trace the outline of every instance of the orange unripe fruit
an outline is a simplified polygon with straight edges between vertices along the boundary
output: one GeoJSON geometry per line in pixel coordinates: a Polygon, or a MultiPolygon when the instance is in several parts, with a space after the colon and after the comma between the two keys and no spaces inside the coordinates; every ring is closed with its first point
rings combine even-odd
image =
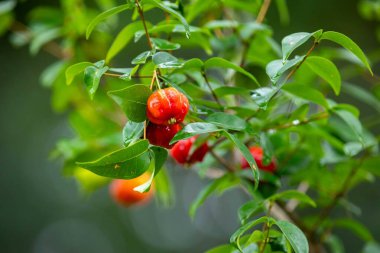
{"type": "Polygon", "coordinates": [[[141,193],[132,189],[136,187],[143,184],[149,180],[151,175],[150,173],[145,173],[134,179],[125,180],[123,179],[116,179],[111,182],[110,187],[110,193],[113,199],[120,204],[128,207],[137,204],[141,205],[147,203],[152,197],[154,193],[153,184],[149,191],[145,193],[141,193]]]}

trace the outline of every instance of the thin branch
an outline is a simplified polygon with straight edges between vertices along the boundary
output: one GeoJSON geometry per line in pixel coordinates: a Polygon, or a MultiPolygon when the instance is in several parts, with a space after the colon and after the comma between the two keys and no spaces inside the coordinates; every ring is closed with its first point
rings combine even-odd
{"type": "Polygon", "coordinates": [[[143,11],[139,2],[139,0],[135,0],[136,5],[140,18],[142,21],[144,28],[145,32],[149,47],[152,49],[153,49],[153,47],[148,30],[146,24],[144,15],[143,11]]]}
{"type": "Polygon", "coordinates": [[[256,23],[262,23],[266,15],[268,10],[271,3],[271,0],[264,0],[264,1],[261,7],[256,20],[256,23]]]}
{"type": "Polygon", "coordinates": [[[211,92],[214,99],[218,104],[220,106],[223,108],[223,104],[222,106],[221,102],[214,91],[213,90],[209,81],[205,72],[203,71],[202,70],[202,75],[210,91],[211,92]]]}
{"type": "Polygon", "coordinates": [[[236,169],[229,164],[228,163],[225,159],[216,154],[213,150],[209,150],[209,153],[221,164],[229,171],[232,172],[236,171],[234,170],[236,169]]]}
{"type": "Polygon", "coordinates": [[[350,184],[352,180],[358,171],[364,161],[367,155],[363,155],[359,161],[353,166],[349,174],[346,178],[341,188],[334,196],[331,202],[321,211],[319,216],[316,221],[311,228],[311,232],[312,236],[315,235],[317,229],[324,220],[329,216],[332,211],[336,206],[340,200],[342,198],[346,195],[349,189],[350,184]]]}

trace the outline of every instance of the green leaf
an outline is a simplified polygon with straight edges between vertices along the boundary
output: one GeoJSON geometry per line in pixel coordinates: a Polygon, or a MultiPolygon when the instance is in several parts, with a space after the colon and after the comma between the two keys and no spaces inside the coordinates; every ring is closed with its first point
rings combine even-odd
{"type": "Polygon", "coordinates": [[[341,218],[343,219],[338,219],[332,222],[331,226],[337,227],[344,228],[349,230],[356,234],[356,235],[364,241],[367,242],[373,241],[374,239],[372,235],[368,229],[362,224],[355,220],[346,218],[341,218]]]}
{"type": "Polygon", "coordinates": [[[62,29],[60,28],[53,28],[37,33],[36,35],[30,43],[30,53],[34,55],[38,53],[38,52],[41,48],[43,46],[50,41],[51,41],[61,36],[62,34],[62,29]]]}
{"type": "Polygon", "coordinates": [[[93,99],[94,96],[98,88],[100,81],[100,80],[103,75],[108,69],[108,67],[106,67],[98,68],[93,66],[89,66],[88,68],[87,66],[84,72],[84,82],[91,99],[93,99]]]}
{"type": "Polygon", "coordinates": [[[134,4],[130,3],[122,5],[110,9],[103,12],[97,16],[91,21],[87,27],[86,34],[86,39],[88,39],[93,30],[99,23],[112,16],[118,13],[123,11],[134,7],[134,4]]]}
{"type": "Polygon", "coordinates": [[[7,13],[14,9],[14,8],[16,5],[17,1],[13,0],[9,0],[5,1],[2,1],[0,4],[0,15],[7,13]]]}
{"type": "Polygon", "coordinates": [[[283,61],[287,60],[293,51],[297,48],[302,45],[306,42],[312,37],[317,35],[317,34],[321,33],[321,30],[320,30],[313,33],[302,32],[291,34],[283,38],[282,43],[282,45],[283,61]]]}
{"type": "Polygon", "coordinates": [[[136,65],[135,67],[131,68],[110,68],[109,70],[117,73],[122,74],[119,78],[123,80],[131,80],[133,75],[136,73],[139,68],[140,65],[136,65]]]}
{"type": "Polygon", "coordinates": [[[40,80],[41,84],[45,87],[51,87],[54,83],[54,82],[59,76],[61,72],[65,67],[66,65],[65,61],[58,61],[45,68],[44,70],[41,74],[40,76],[40,80]]]}
{"type": "Polygon", "coordinates": [[[219,97],[223,97],[229,95],[239,95],[246,96],[250,94],[250,90],[249,90],[245,88],[239,87],[221,86],[223,87],[219,87],[215,89],[214,88],[214,93],[219,97]]]}
{"type": "Polygon", "coordinates": [[[345,82],[342,88],[342,91],[361,101],[362,102],[367,104],[375,109],[379,112],[380,112],[380,101],[375,95],[371,93],[367,90],[363,88],[358,85],[356,85],[345,82]]]}
{"type": "Polygon", "coordinates": [[[255,189],[257,189],[259,182],[259,172],[258,167],[255,160],[247,147],[241,140],[234,135],[231,134],[226,131],[223,131],[222,134],[226,136],[240,151],[245,159],[246,159],[252,171],[254,179],[255,189]]]}
{"type": "Polygon", "coordinates": [[[350,112],[345,110],[339,109],[334,109],[333,112],[341,118],[350,128],[355,134],[357,138],[361,143],[362,140],[363,132],[361,122],[350,112]]]}
{"type": "Polygon", "coordinates": [[[295,253],[308,253],[309,251],[309,247],[308,242],[305,236],[301,230],[298,227],[291,223],[286,221],[276,221],[276,223],[275,223],[280,229],[283,233],[284,235],[291,245],[295,253]]]}
{"type": "Polygon", "coordinates": [[[345,253],[344,247],[340,239],[336,236],[332,234],[329,234],[325,240],[325,242],[329,247],[331,251],[331,252],[338,253],[345,253]]]}
{"type": "Polygon", "coordinates": [[[274,219],[270,218],[269,218],[265,216],[263,217],[261,217],[242,226],[237,230],[236,230],[230,238],[230,243],[232,244],[240,250],[240,252],[243,252],[241,247],[240,244],[240,237],[246,232],[259,224],[269,222],[274,219]]]}
{"type": "Polygon", "coordinates": [[[129,120],[136,122],[143,122],[146,118],[146,104],[148,99],[151,94],[151,90],[146,86],[141,84],[137,84],[120,90],[110,91],[108,93],[109,96],[122,108],[129,120]]]}
{"type": "Polygon", "coordinates": [[[249,78],[259,86],[261,86],[260,85],[255,77],[251,74],[239,66],[236,65],[222,58],[218,57],[214,57],[209,59],[204,62],[204,67],[205,69],[218,67],[219,68],[227,68],[232,69],[248,77],[249,78]]]}
{"type": "Polygon", "coordinates": [[[239,219],[243,225],[244,224],[245,224],[248,219],[255,215],[264,210],[264,204],[262,201],[252,200],[244,204],[239,208],[238,213],[239,219]]]}
{"type": "Polygon", "coordinates": [[[149,170],[150,174],[149,180],[148,180],[142,184],[137,186],[133,188],[133,190],[142,193],[144,193],[149,191],[152,184],[155,173],[155,157],[153,156],[154,157],[150,157],[150,161],[149,166],[147,170],[148,172],[149,170]]]}
{"type": "Polygon", "coordinates": [[[284,61],[280,59],[272,61],[266,65],[266,72],[267,74],[270,78],[273,83],[276,84],[280,78],[283,73],[284,73],[291,68],[299,63],[303,60],[305,56],[296,56],[294,59],[290,60],[286,60],[284,61]]]}
{"type": "Polygon", "coordinates": [[[154,153],[155,161],[155,175],[157,175],[160,171],[162,167],[165,163],[167,159],[168,155],[168,153],[167,149],[157,146],[153,146],[149,149],[154,153]]]}
{"type": "Polygon", "coordinates": [[[181,68],[183,65],[177,58],[170,54],[166,52],[158,52],[153,55],[152,59],[157,68],[181,68]]]}
{"type": "Polygon", "coordinates": [[[188,124],[174,136],[170,143],[171,144],[172,144],[180,140],[187,139],[193,136],[206,133],[210,133],[222,131],[222,129],[220,129],[214,124],[210,123],[206,123],[196,122],[197,123],[192,123],[188,124]]]}
{"type": "Polygon", "coordinates": [[[142,122],[139,123],[129,120],[125,125],[123,129],[123,142],[125,146],[127,146],[132,143],[133,143],[138,140],[139,140],[143,133],[144,127],[144,123],[142,122]]]}
{"type": "Polygon", "coordinates": [[[69,85],[71,84],[74,79],[75,76],[82,72],[88,67],[93,65],[93,63],[89,62],[81,62],[72,65],[67,68],[65,73],[66,79],[66,84],[69,85]]]}
{"type": "Polygon", "coordinates": [[[190,29],[188,24],[185,18],[178,12],[174,10],[168,6],[156,0],[145,0],[144,3],[151,4],[169,13],[176,18],[182,23],[184,27],[186,32],[186,35],[189,39],[190,35],[190,29]]]}
{"type": "Polygon", "coordinates": [[[268,87],[264,87],[251,91],[251,97],[256,104],[260,107],[260,109],[266,110],[268,103],[276,93],[278,90],[279,89],[268,87]]]}
{"type": "Polygon", "coordinates": [[[268,198],[269,201],[284,200],[295,199],[299,201],[307,204],[313,207],[316,207],[316,204],[313,199],[312,200],[309,196],[302,192],[300,192],[296,190],[288,190],[278,193],[275,194],[268,198]]]}
{"type": "Polygon", "coordinates": [[[356,155],[362,151],[364,147],[362,143],[358,142],[348,142],[344,144],[343,150],[346,155],[352,157],[356,155]]]}
{"type": "Polygon", "coordinates": [[[241,119],[241,118],[234,115],[229,114],[221,112],[217,112],[208,116],[205,121],[213,124],[219,127],[232,130],[241,131],[245,129],[246,128],[246,124],[245,120],[241,119]]]}
{"type": "Polygon", "coordinates": [[[135,32],[140,30],[143,29],[143,22],[139,21],[127,25],[120,31],[116,37],[107,53],[106,60],[106,62],[108,62],[115,56],[131,41],[134,36],[135,32]]]}
{"type": "Polygon", "coordinates": [[[180,48],[181,46],[181,45],[177,43],[173,43],[167,40],[156,38],[151,38],[151,40],[155,48],[159,50],[168,50],[168,51],[172,50],[176,50],[180,48]]]}
{"type": "Polygon", "coordinates": [[[379,244],[376,242],[370,242],[366,244],[364,248],[362,253],[380,253],[380,244],[379,244]]]}
{"type": "Polygon", "coordinates": [[[240,181],[239,178],[234,175],[230,173],[228,173],[223,176],[213,181],[208,185],[204,188],[201,191],[196,198],[192,203],[190,207],[189,214],[192,219],[195,215],[197,210],[205,201],[209,196],[215,192],[219,194],[221,194],[228,189],[229,189],[238,185],[240,181]]]}
{"type": "Polygon", "coordinates": [[[148,140],[141,140],[126,148],[119,150],[113,152],[102,157],[95,161],[91,162],[77,162],[78,166],[89,170],[98,175],[113,178],[127,179],[131,179],[139,176],[145,172],[148,168],[150,163],[150,157],[149,152],[147,152],[149,144],[148,140]]]}
{"type": "Polygon", "coordinates": [[[141,53],[133,59],[131,63],[134,64],[142,64],[146,63],[147,59],[152,55],[152,52],[150,51],[146,51],[142,53],[141,53]]]}
{"type": "Polygon", "coordinates": [[[344,34],[332,31],[328,31],[323,33],[320,39],[323,40],[329,40],[334,42],[340,45],[348,50],[354,54],[363,64],[369,71],[373,76],[373,73],[369,63],[365,55],[358,45],[352,40],[344,34]]]}
{"type": "Polygon", "coordinates": [[[174,203],[174,192],[172,188],[172,184],[170,180],[170,178],[166,169],[162,168],[158,174],[156,175],[154,180],[158,204],[163,207],[167,208],[171,207],[174,203]]]}
{"type": "Polygon", "coordinates": [[[336,95],[339,95],[341,87],[341,79],[339,71],[333,62],[325,58],[316,56],[309,56],[305,62],[308,67],[315,73],[327,82],[328,82],[334,91],[336,95]]]}
{"type": "Polygon", "coordinates": [[[305,85],[291,84],[287,84],[282,87],[282,91],[283,90],[287,92],[298,97],[317,104],[322,106],[328,110],[329,106],[323,94],[319,91],[309,86],[305,85]]]}

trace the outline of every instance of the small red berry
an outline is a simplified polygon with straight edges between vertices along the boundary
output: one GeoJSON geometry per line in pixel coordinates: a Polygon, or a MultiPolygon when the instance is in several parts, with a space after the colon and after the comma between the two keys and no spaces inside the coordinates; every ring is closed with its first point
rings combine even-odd
{"type": "Polygon", "coordinates": [[[163,125],[159,125],[151,123],[150,122],[146,130],[147,138],[151,144],[169,149],[173,147],[173,145],[169,145],[170,142],[176,134],[177,132],[181,130],[181,126],[179,124],[167,125],[169,126],[163,125]]]}
{"type": "MultiPolygon", "coordinates": [[[[263,164],[263,156],[264,158],[263,150],[261,147],[257,146],[254,146],[249,149],[249,150],[255,160],[258,167],[261,170],[273,173],[277,168],[276,169],[276,164],[274,159],[272,159],[270,163],[266,165],[263,164]]],[[[250,168],[248,163],[244,157],[242,157],[241,164],[242,169],[250,168]]]]}
{"type": "Polygon", "coordinates": [[[174,145],[170,152],[171,156],[180,164],[192,164],[194,163],[203,161],[203,160],[209,149],[207,143],[204,143],[200,146],[191,154],[190,153],[191,148],[195,141],[197,137],[195,136],[192,137],[188,139],[179,141],[179,142],[174,145]]]}
{"type": "Polygon", "coordinates": [[[151,175],[150,173],[144,173],[138,177],[133,179],[128,180],[118,179],[113,180],[110,185],[110,193],[113,199],[117,202],[127,207],[136,204],[142,204],[148,202],[152,198],[154,191],[154,185],[152,185],[149,191],[145,193],[142,193],[132,190],[136,187],[143,184],[149,180],[151,175]]]}
{"type": "Polygon", "coordinates": [[[169,125],[179,123],[183,121],[189,109],[189,104],[188,100],[185,95],[180,92],[174,88],[170,87],[169,88],[161,89],[156,91],[148,98],[147,105],[147,116],[150,122],[160,125],[169,125]]]}

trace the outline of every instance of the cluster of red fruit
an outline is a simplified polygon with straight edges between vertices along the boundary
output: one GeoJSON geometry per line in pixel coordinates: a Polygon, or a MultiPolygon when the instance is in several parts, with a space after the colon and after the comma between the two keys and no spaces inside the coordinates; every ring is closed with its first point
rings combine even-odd
{"type": "MultiPolygon", "coordinates": [[[[181,124],[189,110],[189,102],[185,95],[174,88],[170,88],[160,89],[156,91],[148,98],[147,105],[147,115],[149,122],[147,129],[147,138],[151,144],[170,149],[171,156],[180,164],[193,164],[197,162],[201,162],[209,150],[207,142],[202,143],[199,147],[193,148],[195,142],[198,136],[194,136],[188,139],[180,141],[173,145],[168,145],[177,132],[181,130],[181,124]]],[[[129,206],[138,203],[144,203],[152,197],[154,189],[153,184],[149,192],[145,193],[141,193],[133,190],[136,186],[141,185],[150,179],[150,173],[146,173],[132,180],[114,180],[111,184],[110,190],[113,197],[116,201],[126,206],[129,206]]],[[[264,155],[262,147],[252,146],[250,151],[257,164],[258,169],[272,173],[276,171],[276,164],[273,159],[269,164],[264,165],[263,160],[264,155]]],[[[248,162],[242,156],[241,163],[241,168],[244,169],[250,168],[248,162]]]]}

